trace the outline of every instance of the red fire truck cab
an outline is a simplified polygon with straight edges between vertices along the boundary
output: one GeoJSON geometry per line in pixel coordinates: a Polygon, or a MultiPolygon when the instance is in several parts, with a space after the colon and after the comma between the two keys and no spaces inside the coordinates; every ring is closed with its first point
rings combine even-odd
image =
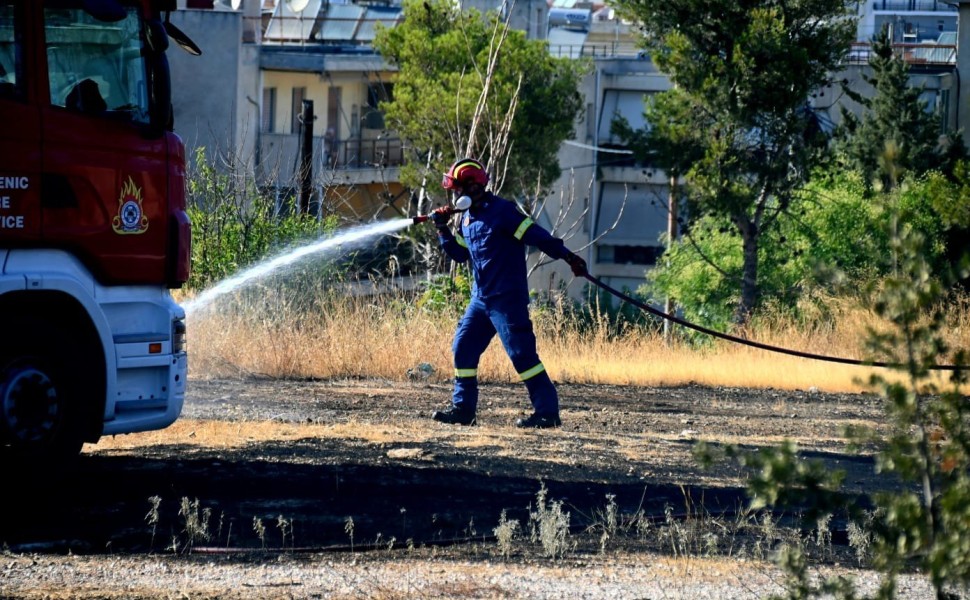
{"type": "Polygon", "coordinates": [[[190,224],[185,208],[185,156],[183,142],[172,131],[170,84],[166,51],[172,31],[161,12],[174,9],[175,0],[0,0],[0,445],[2,454],[68,456],[102,436],[164,428],[179,416],[186,388],[185,313],[168,292],[188,280],[190,255],[190,224]]]}

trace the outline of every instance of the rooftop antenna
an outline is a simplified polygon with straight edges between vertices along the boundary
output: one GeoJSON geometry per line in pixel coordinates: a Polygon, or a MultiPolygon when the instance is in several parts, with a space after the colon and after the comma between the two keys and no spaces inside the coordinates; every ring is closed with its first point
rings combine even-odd
{"type": "MultiPolygon", "coordinates": [[[[309,4],[310,0],[285,0],[287,7],[288,5],[289,10],[298,15],[299,30],[303,32],[303,13],[309,4]]],[[[303,45],[306,41],[301,34],[300,44],[303,45]]]]}

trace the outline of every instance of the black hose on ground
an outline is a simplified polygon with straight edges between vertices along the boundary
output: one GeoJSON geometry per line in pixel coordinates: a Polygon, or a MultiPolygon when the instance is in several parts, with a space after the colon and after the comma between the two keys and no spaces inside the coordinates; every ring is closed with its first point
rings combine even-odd
{"type": "MultiPolygon", "coordinates": [[[[773,352],[804,358],[851,365],[891,368],[904,367],[902,363],[895,363],[854,359],[822,355],[785,348],[745,339],[720,332],[692,323],[661,311],[635,299],[603,282],[599,279],[587,273],[583,276],[595,285],[618,298],[649,313],[685,327],[716,338],[773,352]]],[[[970,370],[970,365],[930,365],[929,370],[952,371],[970,370]]]]}

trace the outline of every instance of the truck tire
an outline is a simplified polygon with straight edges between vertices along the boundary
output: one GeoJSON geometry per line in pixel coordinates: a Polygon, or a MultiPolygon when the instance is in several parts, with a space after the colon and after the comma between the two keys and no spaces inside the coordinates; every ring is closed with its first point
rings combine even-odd
{"type": "Polygon", "coordinates": [[[78,368],[72,364],[84,350],[72,346],[71,339],[49,324],[29,318],[16,325],[0,346],[0,437],[6,454],[23,459],[56,460],[69,459],[77,456],[83,444],[83,420],[81,380],[78,376],[78,368]]]}

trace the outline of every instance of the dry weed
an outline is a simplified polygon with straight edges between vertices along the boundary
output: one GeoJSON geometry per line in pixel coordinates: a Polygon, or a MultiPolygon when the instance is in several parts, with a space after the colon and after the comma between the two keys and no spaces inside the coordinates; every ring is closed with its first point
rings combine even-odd
{"type": "MultiPolygon", "coordinates": [[[[217,310],[190,317],[191,365],[192,377],[229,377],[243,375],[330,379],[353,378],[380,378],[401,382],[420,365],[429,382],[448,382],[452,374],[451,342],[458,315],[428,313],[415,307],[414,298],[402,293],[398,296],[335,298],[321,291],[319,297],[288,298],[286,289],[266,289],[259,303],[231,299],[217,310]]],[[[657,334],[631,326],[621,331],[601,318],[582,328],[565,316],[538,314],[535,322],[540,355],[554,380],[578,383],[655,386],[693,383],[701,385],[860,392],[870,372],[882,370],[800,358],[721,341],[713,342],[700,348],[681,342],[666,343],[657,334]]],[[[741,335],[771,345],[827,356],[861,358],[861,341],[867,328],[882,328],[876,316],[843,300],[829,299],[824,314],[806,325],[783,315],[768,315],[741,335]]],[[[482,358],[478,374],[483,381],[516,382],[518,378],[498,341],[493,343],[482,358]]],[[[952,348],[970,348],[970,300],[961,299],[951,305],[948,332],[952,348]]]]}

